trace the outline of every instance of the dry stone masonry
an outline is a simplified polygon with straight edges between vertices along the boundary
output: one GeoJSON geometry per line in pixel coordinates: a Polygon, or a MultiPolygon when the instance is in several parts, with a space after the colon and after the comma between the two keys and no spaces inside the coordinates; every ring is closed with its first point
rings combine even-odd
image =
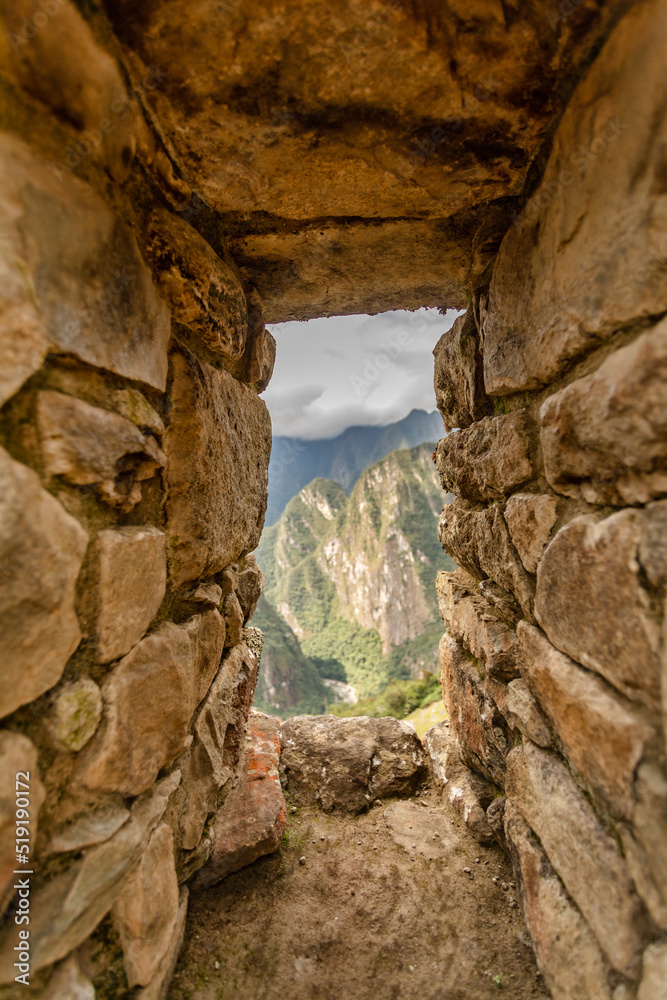
{"type": "Polygon", "coordinates": [[[589,0],[553,7],[493,1],[282,4],[112,0],[9,0],[0,14],[0,613],[0,998],[164,1000],[184,936],[189,893],[276,847],[286,821],[277,761],[289,796],[358,814],[380,795],[409,794],[430,768],[452,804],[482,843],[497,838],[511,858],[537,960],[555,1000],[663,1000],[667,969],[667,624],[667,311],[664,72],[665,5],[657,0],[589,0]],[[435,453],[443,487],[458,497],[440,516],[440,540],[460,567],[436,582],[443,619],[442,678],[452,721],[429,734],[427,750],[395,720],[294,720],[284,727],[251,713],[262,635],[248,624],[264,584],[252,553],[263,530],[271,429],[261,394],[270,380],[277,346],[263,321],[422,306],[468,308],[436,344],[435,394],[448,434],[435,453]],[[30,772],[30,990],[16,983],[15,774],[30,772]]]}
{"type": "Polygon", "coordinates": [[[452,725],[428,736],[441,767],[440,779],[482,842],[491,828],[512,858],[537,962],[555,999],[661,997],[665,990],[664,936],[667,931],[667,781],[665,774],[667,663],[665,647],[667,393],[666,270],[649,266],[652,247],[666,247],[664,186],[656,180],[664,125],[664,86],[655,33],[665,9],[638,3],[622,20],[575,91],[556,132],[541,181],[503,240],[489,281],[477,285],[469,312],[441,339],[435,351],[435,391],[445,423],[461,428],[440,442],[436,456],[443,487],[458,496],[441,514],[441,540],[462,569],[438,576],[440,611],[448,629],[441,645],[442,681],[452,725]],[[664,978],[658,987],[653,962],[664,978]]]}

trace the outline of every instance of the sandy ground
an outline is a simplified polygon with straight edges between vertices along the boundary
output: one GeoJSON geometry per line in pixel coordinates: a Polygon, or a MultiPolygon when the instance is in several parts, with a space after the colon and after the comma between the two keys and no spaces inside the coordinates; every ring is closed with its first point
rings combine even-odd
{"type": "Polygon", "coordinates": [[[549,996],[538,973],[525,931],[512,880],[511,866],[499,848],[480,848],[436,790],[428,790],[413,800],[385,802],[357,819],[306,808],[291,813],[281,850],[230,876],[210,890],[191,895],[186,940],[167,1000],[416,1000],[484,1000],[502,997],[524,1000],[549,996]]]}

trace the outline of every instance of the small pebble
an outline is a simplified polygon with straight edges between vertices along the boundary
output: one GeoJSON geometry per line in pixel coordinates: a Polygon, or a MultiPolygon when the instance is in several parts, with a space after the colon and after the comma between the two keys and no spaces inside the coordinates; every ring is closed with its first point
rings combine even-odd
{"type": "Polygon", "coordinates": [[[321,836],[320,839],[320,841],[324,842],[325,840],[325,836],[321,836]]]}
{"type": "Polygon", "coordinates": [[[299,864],[301,865],[305,865],[306,863],[306,858],[307,857],[303,856],[299,859],[299,864]]]}
{"type": "Polygon", "coordinates": [[[361,841],[357,841],[357,845],[360,846],[362,842],[361,841]]]}
{"type": "Polygon", "coordinates": [[[475,861],[475,863],[479,864],[480,862],[480,858],[476,858],[475,861]]]}
{"type": "Polygon", "coordinates": [[[355,891],[353,888],[351,891],[351,895],[353,896],[355,895],[355,891]]]}
{"type": "Polygon", "coordinates": [[[218,962],[217,959],[214,963],[214,968],[215,970],[219,970],[220,966],[219,960],[218,962]]]}
{"type": "Polygon", "coordinates": [[[492,878],[492,882],[497,885],[499,881],[499,880],[497,876],[495,876],[492,878]]]}
{"type": "Polygon", "coordinates": [[[507,891],[509,890],[509,886],[508,883],[504,882],[503,881],[502,886],[503,891],[507,891]]]}
{"type": "Polygon", "coordinates": [[[468,867],[464,867],[463,871],[467,874],[471,874],[471,869],[468,867]]]}
{"type": "Polygon", "coordinates": [[[291,812],[292,814],[296,813],[297,809],[296,805],[291,807],[291,812]]]}
{"type": "Polygon", "coordinates": [[[412,849],[416,849],[416,844],[412,844],[412,849]]]}

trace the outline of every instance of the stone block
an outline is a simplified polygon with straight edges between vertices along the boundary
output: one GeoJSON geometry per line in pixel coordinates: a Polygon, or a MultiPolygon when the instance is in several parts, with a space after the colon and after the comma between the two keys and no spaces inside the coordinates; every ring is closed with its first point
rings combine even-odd
{"type": "Polygon", "coordinates": [[[273,373],[276,356],[276,343],[272,334],[265,328],[262,302],[258,292],[253,287],[248,294],[249,348],[247,355],[247,364],[244,381],[252,387],[255,392],[261,393],[267,388],[273,373]]]}
{"type": "Polygon", "coordinates": [[[134,388],[127,388],[113,391],[110,396],[110,402],[118,412],[144,431],[153,433],[159,437],[164,433],[164,424],[162,419],[143,394],[134,388]]]}
{"type": "Polygon", "coordinates": [[[439,442],[436,451],[436,462],[443,489],[469,500],[479,502],[504,499],[511,490],[530,479],[532,474],[531,451],[531,424],[527,411],[518,410],[513,413],[484,418],[466,429],[448,435],[439,442]]]}
{"type": "Polygon", "coordinates": [[[510,736],[507,724],[497,705],[484,688],[480,670],[471,656],[449,635],[445,634],[440,641],[440,660],[442,671],[443,696],[450,716],[451,729],[459,744],[462,759],[467,767],[484,775],[487,779],[504,788],[507,754],[511,748],[510,736]]]}
{"type": "Polygon", "coordinates": [[[191,717],[220,661],[224,632],[217,612],[211,611],[180,626],[167,622],[132,649],[106,678],[102,686],[105,708],[103,725],[80,758],[77,776],[88,788],[136,795],[150,787],[160,770],[172,762],[186,747],[186,738],[191,717]]]}
{"type": "Polygon", "coordinates": [[[52,476],[62,477],[69,484],[90,487],[107,503],[123,512],[131,510],[141,498],[141,481],[151,478],[157,469],[166,464],[165,457],[152,435],[144,434],[132,423],[117,413],[94,406],[80,399],[48,390],[38,393],[37,422],[46,472],[52,476]]]}
{"type": "Polygon", "coordinates": [[[167,473],[168,486],[167,515],[171,569],[175,586],[219,572],[245,552],[254,548],[259,541],[267,500],[267,483],[271,438],[270,419],[265,404],[252,391],[235,380],[231,375],[185,353],[176,353],[173,357],[172,407],[165,447],[169,462],[167,473]]]}
{"type": "Polygon", "coordinates": [[[138,866],[125,880],[113,905],[112,917],[122,945],[125,970],[129,987],[149,985],[168,949],[179,908],[179,892],[174,861],[174,840],[171,827],[162,821],[152,833],[138,866]]]}
{"type": "Polygon", "coordinates": [[[424,743],[428,757],[430,769],[437,783],[441,785],[447,798],[452,806],[461,816],[466,826],[478,842],[485,844],[491,843],[494,837],[485,812],[485,806],[493,796],[493,788],[478,777],[474,776],[461,760],[460,751],[456,740],[445,723],[439,723],[430,729],[424,738],[424,743]]]}
{"type": "Polygon", "coordinates": [[[38,827],[39,813],[46,794],[40,779],[37,750],[31,741],[23,734],[2,730],[0,734],[0,916],[4,912],[14,893],[12,886],[15,881],[14,869],[21,866],[17,863],[16,831],[17,827],[17,792],[26,792],[26,789],[16,789],[16,777],[21,771],[29,775],[29,781],[24,778],[18,778],[29,785],[29,821],[26,825],[30,832],[29,854],[32,854],[38,827]]]}
{"type": "Polygon", "coordinates": [[[48,843],[48,853],[64,853],[72,851],[79,851],[86,847],[92,846],[107,840],[120,829],[130,817],[130,813],[127,808],[117,803],[103,804],[93,810],[88,810],[66,825],[56,830],[48,843]]]}
{"type": "Polygon", "coordinates": [[[510,802],[506,805],[504,822],[507,841],[513,863],[526,925],[530,934],[538,966],[553,1000],[611,1000],[611,992],[607,978],[609,968],[588,925],[572,902],[540,846],[516,808],[510,802]]]}
{"type": "Polygon", "coordinates": [[[658,627],[652,617],[649,594],[641,586],[637,554],[642,518],[641,511],[624,510],[600,521],[593,515],[579,516],[561,529],[549,545],[538,568],[535,613],[538,621],[553,644],[573,659],[601,675],[630,699],[654,706],[659,697],[658,627]]]}
{"type": "Polygon", "coordinates": [[[546,721],[536,702],[525,683],[519,679],[514,679],[507,685],[505,703],[501,708],[510,725],[519,729],[522,734],[541,747],[549,747],[551,743],[551,735],[546,721]]]}
{"type": "Polygon", "coordinates": [[[443,333],[433,351],[434,359],[434,386],[437,405],[448,428],[465,428],[486,416],[489,411],[490,403],[484,391],[482,360],[478,334],[471,309],[462,316],[456,318],[450,330],[443,333]]]}
{"type": "Polygon", "coordinates": [[[462,643],[481,664],[485,674],[498,679],[507,680],[517,676],[515,660],[515,636],[513,631],[501,620],[493,607],[478,593],[466,594],[461,592],[461,584],[451,580],[452,575],[461,578],[461,570],[453,574],[439,572],[436,583],[441,614],[451,635],[462,643]]]}
{"type": "Polygon", "coordinates": [[[663,98],[663,54],[661,40],[666,27],[667,12],[659,2],[628,9],[605,43],[603,57],[596,59],[575,90],[560,121],[540,185],[504,239],[494,266],[487,311],[481,318],[486,391],[493,397],[549,384],[574,361],[620,329],[663,312],[667,294],[667,271],[658,263],[664,250],[664,194],[659,180],[663,167],[662,137],[652,123],[660,117],[663,98]],[[643,108],[640,122],[636,109],[643,108]]]}
{"type": "Polygon", "coordinates": [[[286,823],[286,806],[279,775],[281,736],[279,719],[252,710],[248,720],[248,730],[238,772],[238,782],[226,799],[215,820],[212,832],[213,850],[206,864],[199,872],[193,884],[197,887],[210,886],[232,872],[239,870],[264,855],[275,851],[280,844],[286,823]]]}
{"type": "Polygon", "coordinates": [[[667,913],[667,838],[665,834],[667,827],[667,779],[664,768],[656,760],[646,760],[638,767],[636,784],[637,804],[635,809],[633,829],[635,839],[643,850],[652,883],[655,888],[655,903],[649,907],[658,925],[667,929],[665,917],[667,913]]]}
{"type": "Polygon", "coordinates": [[[137,991],[136,1000],[166,1000],[167,994],[184,939],[188,904],[189,890],[185,885],[180,889],[178,910],[166,952],[159,964],[153,979],[149,985],[137,991]]]}
{"type": "Polygon", "coordinates": [[[75,610],[75,585],[87,545],[87,533],[41,485],[38,477],[31,469],[13,460],[5,450],[0,448],[0,609],[3,625],[0,641],[0,657],[3,667],[0,689],[0,717],[5,716],[44,693],[58,682],[69,658],[79,644],[81,634],[75,610]]]}
{"type": "Polygon", "coordinates": [[[635,973],[642,941],[644,916],[640,902],[633,889],[627,866],[614,838],[604,830],[585,797],[575,785],[567,769],[554,754],[526,742],[522,747],[512,750],[508,757],[506,789],[508,798],[536,833],[548,858],[596,937],[610,964],[620,972],[631,975],[635,973]]]}
{"type": "Polygon", "coordinates": [[[465,501],[456,500],[444,508],[439,520],[439,534],[444,548],[458,564],[479,580],[489,578],[501,588],[516,598],[525,616],[531,621],[535,589],[534,581],[524,568],[516,550],[513,546],[503,514],[504,504],[496,503],[487,509],[481,509],[465,501]]]}
{"type": "MultiPolygon", "coordinates": [[[[137,799],[132,808],[130,820],[110,839],[87,852],[33,892],[31,902],[30,940],[31,944],[31,970],[35,972],[67,956],[88,937],[111,908],[121,888],[124,879],[136,866],[145,850],[152,832],[162,817],[171,796],[180,781],[180,771],[175,771],[137,799]]],[[[15,972],[13,968],[15,937],[13,924],[5,927],[0,936],[0,983],[12,982],[15,972]]]]}
{"type": "Polygon", "coordinates": [[[264,576],[253,555],[249,554],[245,558],[238,574],[236,585],[236,595],[243,612],[244,619],[246,623],[253,617],[264,586],[264,576]]]}
{"type": "Polygon", "coordinates": [[[557,498],[547,495],[518,493],[510,497],[505,506],[505,518],[512,542],[518,552],[524,566],[528,572],[535,573],[540,559],[557,518],[557,498]]]}
{"type": "Polygon", "coordinates": [[[602,795],[617,816],[632,820],[635,805],[634,784],[635,771],[653,731],[637,713],[597,676],[585,670],[551,645],[542,631],[522,621],[517,628],[517,659],[522,676],[538,700],[562,743],[568,758],[595,791],[602,795]]]}
{"type": "MultiPolygon", "coordinates": [[[[167,373],[167,346],[170,335],[170,312],[155,291],[150,272],[141,257],[133,234],[92,189],[65,170],[59,175],[16,138],[7,135],[0,138],[0,171],[5,179],[3,209],[9,238],[2,248],[10,307],[1,340],[16,337],[27,319],[25,346],[5,348],[15,365],[6,392],[30,374],[44,348],[44,342],[87,363],[165,391],[167,373]]],[[[49,19],[52,26],[62,18],[62,8],[57,18],[49,19]]]]}
{"type": "Polygon", "coordinates": [[[101,531],[96,538],[96,551],[98,578],[97,654],[100,662],[107,663],[125,654],[141,639],[160,607],[166,588],[166,535],[148,524],[101,531]]]}
{"type": "Polygon", "coordinates": [[[644,504],[667,493],[667,471],[663,465],[667,448],[667,319],[607,357],[595,372],[574,382],[545,400],[541,408],[541,440],[547,479],[554,490],[569,497],[582,498],[589,503],[619,505],[644,504]]]}
{"type": "Polygon", "coordinates": [[[244,624],[244,614],[238,599],[235,593],[231,593],[224,597],[222,604],[222,614],[224,619],[226,630],[226,645],[230,647],[235,645],[241,641],[244,624]]]}
{"type": "Polygon", "coordinates": [[[161,292],[171,308],[174,320],[186,326],[211,350],[229,362],[239,361],[244,355],[248,330],[248,310],[245,295],[238,276],[229,264],[220,258],[202,236],[184,219],[162,210],[155,210],[150,218],[146,240],[146,250],[153,267],[161,292]]]}
{"type": "Polygon", "coordinates": [[[650,585],[657,589],[664,587],[667,577],[667,500],[648,504],[645,508],[641,522],[639,544],[639,560],[650,585]]]}
{"type": "Polygon", "coordinates": [[[48,984],[48,991],[42,1000],[95,1000],[96,994],[92,983],[80,968],[76,955],[72,955],[56,965],[48,984]]]}
{"type": "Polygon", "coordinates": [[[642,977],[637,996],[637,1000],[667,1000],[667,945],[663,942],[658,942],[648,946],[643,955],[642,977]]]}
{"type": "Polygon", "coordinates": [[[206,821],[215,810],[218,791],[234,773],[243,745],[243,732],[254,695],[260,658],[242,641],[234,647],[224,659],[199,712],[194,729],[194,740],[190,754],[183,766],[184,780],[181,803],[179,807],[181,846],[188,851],[194,849],[200,841],[206,821]]]}
{"type": "Polygon", "coordinates": [[[95,733],[102,717],[102,694],[97,684],[89,678],[82,678],[66,686],[58,693],[49,718],[49,727],[57,744],[63,749],[77,752],[85,746],[95,733]]]}
{"type": "Polygon", "coordinates": [[[338,811],[357,814],[367,809],[377,797],[410,795],[426,774],[426,761],[422,746],[413,728],[407,723],[391,718],[342,718],[326,716],[301,716],[287,720],[283,725],[283,738],[280,767],[283,786],[298,804],[307,805],[319,803],[325,812],[338,811]]]}
{"type": "Polygon", "coordinates": [[[212,583],[207,584],[201,584],[194,588],[183,596],[183,600],[191,603],[218,608],[222,601],[222,589],[219,585],[212,583]]]}

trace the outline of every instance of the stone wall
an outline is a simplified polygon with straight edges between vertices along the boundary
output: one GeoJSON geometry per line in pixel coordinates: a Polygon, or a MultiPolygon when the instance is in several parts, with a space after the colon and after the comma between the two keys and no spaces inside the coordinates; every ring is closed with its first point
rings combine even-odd
{"type": "Polygon", "coordinates": [[[465,763],[478,799],[465,811],[481,838],[493,831],[511,856],[539,966],[556,1000],[663,997],[667,974],[667,779],[665,768],[667,685],[664,613],[667,582],[667,199],[664,181],[664,73],[660,39],[667,27],[665,6],[651,4],[635,6],[613,32],[585,78],[579,83],[559,125],[542,179],[502,242],[489,284],[475,289],[473,305],[435,347],[435,388],[445,423],[459,429],[441,441],[435,454],[443,486],[458,497],[440,516],[441,541],[461,568],[437,578],[441,613],[448,628],[441,645],[444,694],[451,714],[450,776],[465,763]]]}
{"type": "Polygon", "coordinates": [[[202,237],[192,225],[192,192],[174,176],[166,151],[142,111],[142,90],[157,85],[151,76],[132,84],[76,8],[58,0],[51,4],[11,4],[2,35],[4,133],[0,139],[0,300],[0,606],[1,610],[0,751],[0,996],[32,995],[60,999],[130,996],[150,1000],[163,996],[182,939],[188,892],[184,884],[208,859],[211,824],[232,783],[257,677],[262,633],[246,627],[264,582],[252,555],[263,525],[271,433],[267,408],[258,395],[270,378],[276,346],[263,325],[261,299],[239,274],[220,236],[202,237]],[[29,886],[30,989],[10,983],[20,974],[16,916],[25,904],[15,889],[24,869],[29,886]],[[16,773],[29,772],[29,821],[16,828],[16,773]],[[16,838],[23,830],[23,862],[17,855],[16,838]]]}

